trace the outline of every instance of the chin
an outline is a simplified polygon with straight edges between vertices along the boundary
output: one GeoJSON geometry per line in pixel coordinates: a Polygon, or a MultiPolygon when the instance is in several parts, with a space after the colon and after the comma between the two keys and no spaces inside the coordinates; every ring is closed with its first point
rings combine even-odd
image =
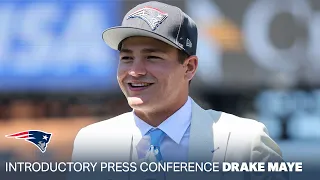
{"type": "Polygon", "coordinates": [[[138,97],[127,97],[128,104],[131,106],[131,105],[135,106],[136,105],[143,105],[144,104],[144,100],[143,102],[142,98],[138,97]]]}
{"type": "Polygon", "coordinates": [[[137,109],[141,108],[145,106],[147,106],[148,102],[145,98],[134,96],[135,97],[130,96],[132,97],[127,97],[127,100],[130,107],[135,108],[139,108],[137,109]]]}

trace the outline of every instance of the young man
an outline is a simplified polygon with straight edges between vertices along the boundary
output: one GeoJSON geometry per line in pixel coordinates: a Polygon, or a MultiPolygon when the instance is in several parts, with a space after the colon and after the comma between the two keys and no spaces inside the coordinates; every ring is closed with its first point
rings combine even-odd
{"type": "Polygon", "coordinates": [[[137,5],[125,15],[121,26],[110,28],[103,32],[103,40],[112,48],[120,51],[117,79],[120,87],[133,111],[118,116],[107,120],[90,125],[80,130],[75,140],[73,154],[73,161],[111,161],[116,162],[121,161],[128,162],[151,161],[194,161],[235,162],[282,161],[280,148],[268,135],[264,125],[256,121],[242,118],[229,114],[212,110],[205,110],[200,107],[188,96],[189,90],[189,84],[196,72],[199,60],[196,55],[197,41],[197,28],[195,22],[177,7],[153,1],[137,5]]]}

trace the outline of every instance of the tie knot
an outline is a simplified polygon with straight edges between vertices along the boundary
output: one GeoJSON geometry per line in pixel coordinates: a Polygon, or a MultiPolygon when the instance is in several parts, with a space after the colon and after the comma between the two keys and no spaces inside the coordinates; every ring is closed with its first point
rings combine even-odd
{"type": "Polygon", "coordinates": [[[163,140],[165,133],[160,129],[155,129],[149,132],[151,140],[150,143],[151,145],[159,147],[162,140],[163,140]]]}

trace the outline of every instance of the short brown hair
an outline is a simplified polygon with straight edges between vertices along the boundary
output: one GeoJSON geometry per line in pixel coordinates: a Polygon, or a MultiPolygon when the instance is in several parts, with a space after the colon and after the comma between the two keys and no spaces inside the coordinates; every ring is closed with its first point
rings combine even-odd
{"type": "MultiPolygon", "coordinates": [[[[189,55],[185,52],[183,50],[179,50],[178,53],[178,60],[180,64],[183,64],[184,63],[186,59],[190,57],[190,55],[189,55]]],[[[189,82],[189,87],[191,83],[191,79],[189,82]]]]}
{"type": "Polygon", "coordinates": [[[186,59],[190,57],[187,53],[181,50],[179,50],[178,53],[178,60],[180,64],[183,64],[184,63],[186,59]]]}

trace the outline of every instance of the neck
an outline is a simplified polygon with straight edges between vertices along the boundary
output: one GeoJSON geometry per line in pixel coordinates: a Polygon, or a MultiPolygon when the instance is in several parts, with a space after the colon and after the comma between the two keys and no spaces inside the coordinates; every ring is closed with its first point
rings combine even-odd
{"type": "Polygon", "coordinates": [[[162,109],[157,110],[152,108],[148,111],[136,110],[134,110],[135,115],[139,117],[139,118],[147,123],[152,126],[155,127],[159,126],[159,125],[172,115],[177,111],[187,102],[188,98],[189,97],[187,97],[183,99],[183,100],[175,102],[169,107],[166,107],[162,109]]]}

